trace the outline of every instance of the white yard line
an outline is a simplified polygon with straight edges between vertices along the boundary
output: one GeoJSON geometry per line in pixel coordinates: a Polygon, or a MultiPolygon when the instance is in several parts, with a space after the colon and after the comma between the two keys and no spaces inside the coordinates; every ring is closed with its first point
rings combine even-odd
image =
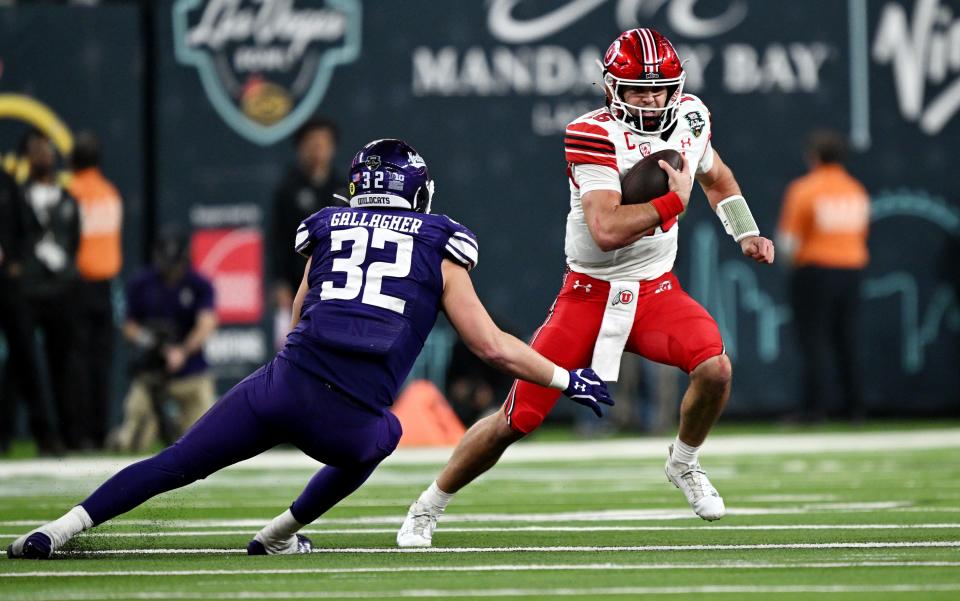
{"type": "Polygon", "coordinates": [[[610,563],[588,564],[517,564],[449,566],[408,566],[341,568],[230,569],[158,570],[61,571],[42,571],[7,573],[0,573],[0,578],[96,577],[108,576],[114,577],[157,576],[248,575],[347,574],[425,572],[516,572],[539,571],[627,571],[642,570],[646,571],[669,570],[813,569],[898,568],[910,567],[921,568],[960,567],[960,561],[861,561],[857,562],[774,563],[770,562],[751,563],[747,562],[702,564],[698,563],[676,564],[614,564],[610,563]]]}
{"type": "MultiPolygon", "coordinates": [[[[736,544],[729,545],[717,544],[614,546],[525,546],[503,547],[443,547],[421,548],[367,547],[329,548],[315,549],[314,553],[353,554],[416,554],[420,553],[453,554],[482,553],[545,553],[626,552],[693,551],[720,551],[798,549],[861,549],[906,548],[960,548],[960,540],[946,541],[841,542],[828,543],[736,544]]],[[[139,555],[246,554],[245,549],[231,548],[149,548],[143,549],[78,550],[61,552],[64,555],[139,555]]]]}
{"type": "MultiPolygon", "coordinates": [[[[706,441],[705,456],[754,454],[759,447],[767,453],[796,454],[906,450],[960,448],[960,428],[943,429],[893,432],[844,432],[811,434],[797,433],[715,436],[706,441]]],[[[530,442],[511,446],[499,463],[555,461],[561,460],[576,461],[619,459],[664,458],[670,438],[644,438],[600,441],[530,442]]],[[[0,462],[0,478],[29,475],[50,475],[80,477],[114,472],[142,458],[120,457],[74,458],[0,462]]],[[[276,450],[261,455],[227,469],[274,469],[295,468],[316,469],[319,464],[298,451],[276,450]]],[[[440,464],[449,459],[452,448],[401,448],[384,462],[384,466],[399,465],[440,464]]]]}
{"type": "MultiPolygon", "coordinates": [[[[442,524],[461,523],[518,522],[546,523],[553,522],[588,522],[686,520],[696,519],[690,510],[674,508],[654,508],[648,509],[603,510],[576,512],[532,513],[452,513],[444,515],[442,524]]],[[[884,501],[880,502],[838,503],[814,503],[796,506],[728,508],[727,514],[733,516],[789,515],[831,512],[870,512],[908,509],[908,501],[884,501]]],[[[175,528],[202,528],[261,527],[275,516],[265,515],[258,518],[232,519],[161,520],[119,519],[110,521],[110,525],[125,526],[145,526],[175,528]]],[[[396,514],[385,516],[368,516],[348,518],[322,518],[319,524],[348,526],[369,525],[384,525],[399,526],[405,517],[401,506],[396,514]]],[[[19,527],[28,527],[41,525],[37,520],[0,520],[0,526],[19,527]]],[[[943,510],[949,513],[951,508],[943,510]]]]}
{"type": "Polygon", "coordinates": [[[774,594],[835,593],[863,594],[868,593],[913,592],[947,592],[960,591],[960,584],[938,584],[904,583],[892,585],[720,585],[673,587],[635,587],[553,588],[545,589],[525,588],[477,589],[412,589],[357,591],[241,591],[217,593],[213,592],[169,592],[165,591],[130,593],[60,593],[51,597],[16,596],[11,599],[21,599],[63,601],[84,601],[96,599],[283,599],[363,599],[412,598],[511,597],[581,597],[666,595],[735,594],[769,595],[774,594]]]}
{"type": "MultiPolygon", "coordinates": [[[[442,525],[437,530],[447,533],[568,532],[574,533],[597,532],[659,532],[694,531],[705,532],[713,530],[734,531],[792,531],[859,530],[946,529],[960,529],[960,523],[919,523],[915,524],[799,524],[743,525],[731,526],[723,525],[677,526],[530,526],[498,527],[446,527],[442,525]]],[[[80,536],[95,538],[166,538],[252,535],[253,531],[249,529],[215,530],[176,530],[167,531],[127,532],[92,532],[80,536]]],[[[328,529],[308,528],[299,532],[315,537],[330,535],[393,534],[397,528],[332,528],[328,529]]],[[[0,537],[17,538],[23,531],[0,533],[0,537]]]]}

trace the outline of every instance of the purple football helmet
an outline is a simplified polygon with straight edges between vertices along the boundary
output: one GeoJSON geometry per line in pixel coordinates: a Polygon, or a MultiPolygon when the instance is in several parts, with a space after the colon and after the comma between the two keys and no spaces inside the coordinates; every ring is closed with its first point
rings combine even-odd
{"type": "Polygon", "coordinates": [[[426,164],[417,151],[400,139],[382,139],[369,142],[355,156],[350,167],[348,187],[351,207],[376,208],[401,208],[429,214],[434,185],[429,176],[426,164]]]}

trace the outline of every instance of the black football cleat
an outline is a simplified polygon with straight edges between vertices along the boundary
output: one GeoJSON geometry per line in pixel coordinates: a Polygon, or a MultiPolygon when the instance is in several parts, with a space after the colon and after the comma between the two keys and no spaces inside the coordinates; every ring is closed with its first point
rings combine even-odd
{"type": "Polygon", "coordinates": [[[15,548],[16,541],[7,547],[7,557],[10,559],[49,559],[52,554],[52,542],[48,535],[41,532],[34,532],[27,537],[18,552],[15,548]]]}
{"type": "Polygon", "coordinates": [[[262,555],[268,555],[267,551],[263,544],[259,540],[253,539],[247,544],[247,553],[249,556],[262,555]]]}
{"type": "Polygon", "coordinates": [[[251,540],[248,544],[247,549],[247,555],[292,554],[304,554],[312,552],[312,540],[302,534],[296,534],[297,540],[296,550],[288,553],[269,553],[263,543],[256,539],[251,540]]]}

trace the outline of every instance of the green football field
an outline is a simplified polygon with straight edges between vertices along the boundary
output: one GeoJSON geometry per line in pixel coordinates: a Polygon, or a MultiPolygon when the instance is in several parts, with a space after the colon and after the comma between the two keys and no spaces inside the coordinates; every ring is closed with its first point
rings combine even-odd
{"type": "MultiPolygon", "coordinates": [[[[106,525],[78,537],[52,561],[0,561],[0,600],[174,599],[615,599],[652,598],[675,599],[960,599],[960,428],[934,428],[909,430],[812,433],[722,434],[710,438],[701,462],[726,500],[729,516],[712,524],[695,517],[661,471],[667,439],[520,443],[510,450],[500,465],[455,498],[435,535],[433,550],[397,550],[394,535],[409,504],[433,478],[449,450],[402,450],[389,459],[362,489],[305,530],[316,546],[311,556],[246,557],[245,544],[266,520],[285,509],[317,466],[293,450],[276,451],[156,499],[106,525]]],[[[0,541],[5,547],[14,537],[62,513],[130,458],[83,458],[58,461],[14,460],[0,462],[0,541]]]]}

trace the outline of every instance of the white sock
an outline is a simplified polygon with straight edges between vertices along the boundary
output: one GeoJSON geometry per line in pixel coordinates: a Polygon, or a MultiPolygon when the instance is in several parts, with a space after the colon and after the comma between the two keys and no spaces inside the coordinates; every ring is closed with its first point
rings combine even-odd
{"type": "Polygon", "coordinates": [[[80,505],[74,507],[68,512],[56,520],[38,529],[51,537],[52,545],[52,549],[58,549],[61,547],[75,535],[89,528],[93,527],[93,522],[86,510],[80,505]]]}
{"type": "Polygon", "coordinates": [[[295,548],[297,543],[295,535],[304,525],[299,523],[293,516],[291,511],[288,509],[276,517],[257,533],[255,539],[262,543],[269,553],[279,553],[288,552],[292,544],[295,548]]]}
{"type": "Polygon", "coordinates": [[[679,439],[678,435],[673,444],[673,451],[670,459],[675,462],[690,465],[697,463],[698,459],[698,454],[701,446],[692,446],[685,443],[679,439]]]}
{"type": "Polygon", "coordinates": [[[454,495],[451,493],[446,493],[439,488],[435,480],[419,497],[419,501],[425,503],[443,511],[454,495]]]}

